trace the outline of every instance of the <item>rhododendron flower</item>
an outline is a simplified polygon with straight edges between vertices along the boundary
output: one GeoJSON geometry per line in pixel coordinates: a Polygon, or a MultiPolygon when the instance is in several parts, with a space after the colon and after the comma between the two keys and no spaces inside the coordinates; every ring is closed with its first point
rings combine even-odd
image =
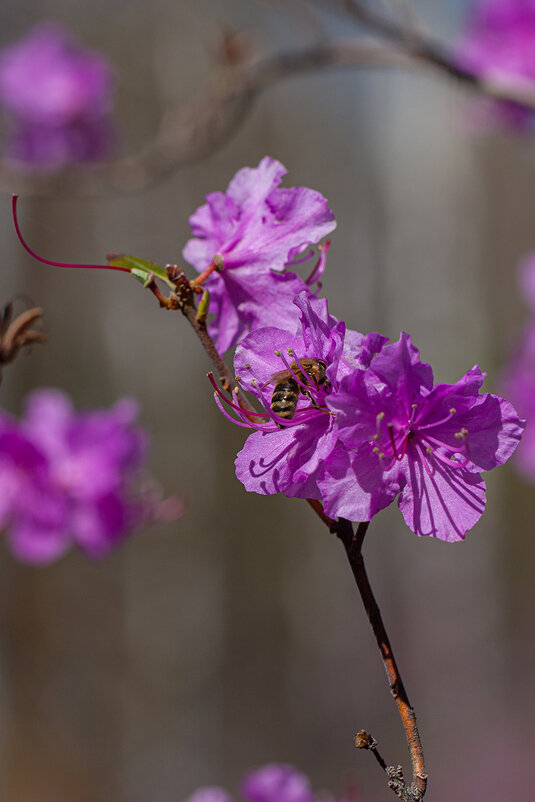
{"type": "Polygon", "coordinates": [[[122,400],[110,409],[76,413],[65,395],[56,390],[42,390],[32,393],[27,402],[25,415],[19,422],[2,413],[0,421],[0,529],[5,530],[8,543],[17,557],[28,562],[48,562],[62,555],[74,543],[93,558],[103,556],[133,530],[161,517],[177,517],[181,510],[180,503],[160,502],[153,488],[142,489],[139,472],[143,461],[147,443],[146,433],[135,424],[137,409],[134,401],[122,400]]]}
{"type": "Polygon", "coordinates": [[[80,47],[69,33],[58,26],[47,23],[38,26],[20,41],[4,49],[0,54],[0,101],[6,114],[8,125],[7,156],[34,165],[58,168],[70,163],[90,161],[101,158],[108,153],[114,138],[110,115],[112,91],[112,71],[108,61],[99,54],[80,47]]]}
{"type": "MultiPolygon", "coordinates": [[[[243,802],[314,802],[325,799],[324,795],[318,796],[313,793],[308,778],[292,766],[283,764],[268,764],[247,774],[242,784],[241,795],[243,802]]],[[[229,795],[224,789],[216,787],[208,787],[200,789],[187,799],[186,802],[234,802],[234,798],[229,795]]],[[[353,794],[353,802],[358,802],[353,794]]]]}
{"type": "Polygon", "coordinates": [[[275,327],[260,329],[249,335],[237,348],[234,362],[238,380],[243,388],[257,397],[264,411],[251,418],[222,394],[215,397],[225,415],[230,416],[223,405],[233,408],[238,420],[230,418],[239,425],[256,430],[247,440],[236,461],[236,474],[248,490],[264,494],[283,492],[286,496],[321,499],[317,478],[324,462],[336,446],[337,438],[333,415],[327,407],[327,397],[335,391],[344,376],[367,364],[375,351],[380,349],[386,339],[376,334],[365,337],[356,331],[346,331],[345,324],[329,314],[326,300],[312,298],[302,292],[294,301],[301,314],[301,322],[294,334],[275,327]],[[271,402],[278,375],[283,371],[296,380],[299,394],[296,403],[295,412],[291,418],[283,417],[271,409],[271,402]],[[305,381],[305,368],[302,364],[306,359],[324,362],[327,381],[318,387],[311,378],[305,381]]]}
{"type": "Polygon", "coordinates": [[[524,427],[511,404],[495,395],[478,393],[485,377],[477,366],[472,369],[454,385],[438,384],[433,387],[432,367],[422,362],[408,335],[402,334],[398,342],[386,345],[371,361],[368,370],[354,372],[343,379],[336,394],[327,397],[327,405],[336,415],[336,427],[341,443],[331,455],[318,481],[327,514],[366,522],[398,496],[398,504],[408,526],[418,535],[428,535],[448,541],[461,540],[482,514],[485,504],[485,483],[480,474],[506,462],[517,446],[524,427]]]}
{"type": "MultiPolygon", "coordinates": [[[[458,62],[482,78],[498,83],[505,81],[521,88],[525,86],[531,90],[535,89],[535,0],[484,0],[476,6],[465,34],[458,46],[458,62]]],[[[532,119],[533,111],[520,104],[508,101],[487,101],[479,100],[477,108],[482,112],[487,112],[486,117],[490,123],[493,118],[517,130],[523,130],[532,119]]],[[[486,121],[481,113],[481,121],[486,121]]]]}
{"type": "MultiPolygon", "coordinates": [[[[194,237],[188,241],[183,251],[183,257],[200,272],[209,267],[216,255],[222,258],[222,269],[212,274],[206,282],[211,294],[211,310],[216,314],[208,329],[220,352],[224,352],[241,340],[248,332],[262,326],[287,326],[292,312],[292,299],[308,286],[298,275],[285,269],[312,244],[316,244],[336,227],[336,223],[324,197],[318,192],[304,187],[286,188],[278,187],[287,170],[277,161],[265,156],[256,168],[243,168],[232,179],[225,193],[215,192],[206,197],[206,204],[197,209],[190,219],[194,237]]],[[[323,269],[325,251],[323,251],[310,279],[317,283],[323,269]]]]}

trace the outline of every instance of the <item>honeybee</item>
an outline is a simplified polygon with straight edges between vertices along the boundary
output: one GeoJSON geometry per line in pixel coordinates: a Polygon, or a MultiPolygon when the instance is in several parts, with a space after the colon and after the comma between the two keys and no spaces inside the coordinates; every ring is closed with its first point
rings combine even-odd
{"type": "MultiPolygon", "coordinates": [[[[317,388],[330,386],[326,374],[326,364],[322,359],[306,358],[290,364],[290,370],[284,370],[273,375],[269,383],[275,384],[270,404],[272,411],[288,421],[294,417],[300,393],[308,397],[312,404],[317,406],[310,392],[304,387],[300,386],[295,376],[304,384],[308,385],[312,382],[317,388]]],[[[278,424],[280,428],[284,428],[282,424],[278,424]]]]}

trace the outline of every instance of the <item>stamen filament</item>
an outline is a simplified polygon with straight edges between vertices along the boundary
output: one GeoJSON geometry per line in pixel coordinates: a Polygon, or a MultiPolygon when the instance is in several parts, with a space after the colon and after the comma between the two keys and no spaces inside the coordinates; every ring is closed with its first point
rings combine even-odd
{"type": "Polygon", "coordinates": [[[17,214],[17,207],[18,195],[13,194],[12,199],[12,212],[15,229],[20,242],[26,251],[36,260],[48,265],[69,268],[77,268],[100,269],[113,270],[130,273],[129,269],[125,267],[98,264],[65,263],[52,261],[40,256],[28,246],[23,237],[19,226],[17,214]]]}

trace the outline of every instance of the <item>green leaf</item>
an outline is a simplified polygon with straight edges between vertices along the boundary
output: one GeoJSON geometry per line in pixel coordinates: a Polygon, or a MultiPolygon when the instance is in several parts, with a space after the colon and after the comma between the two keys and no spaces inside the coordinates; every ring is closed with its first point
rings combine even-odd
{"type": "Polygon", "coordinates": [[[165,268],[156,263],[125,254],[110,254],[108,257],[108,263],[112,266],[127,268],[133,276],[144,285],[152,275],[163,282],[171,289],[176,290],[175,285],[171,282],[166,273],[165,268]]]}

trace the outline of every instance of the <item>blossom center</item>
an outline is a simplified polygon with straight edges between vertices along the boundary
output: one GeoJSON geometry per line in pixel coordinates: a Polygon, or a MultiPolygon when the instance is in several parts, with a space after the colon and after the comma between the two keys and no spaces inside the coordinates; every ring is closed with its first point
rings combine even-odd
{"type": "Polygon", "coordinates": [[[433,472],[435,459],[447,464],[451,467],[465,467],[470,460],[468,440],[469,431],[464,426],[452,434],[457,444],[451,443],[451,428],[442,428],[456,416],[457,410],[452,406],[446,415],[437,420],[426,422],[425,404],[420,409],[418,404],[412,403],[409,413],[404,412],[397,421],[387,421],[385,411],[379,412],[376,417],[376,432],[369,440],[373,452],[378,458],[386,470],[390,470],[396,462],[401,462],[405,456],[410,442],[421,458],[428,472],[433,472]]]}

